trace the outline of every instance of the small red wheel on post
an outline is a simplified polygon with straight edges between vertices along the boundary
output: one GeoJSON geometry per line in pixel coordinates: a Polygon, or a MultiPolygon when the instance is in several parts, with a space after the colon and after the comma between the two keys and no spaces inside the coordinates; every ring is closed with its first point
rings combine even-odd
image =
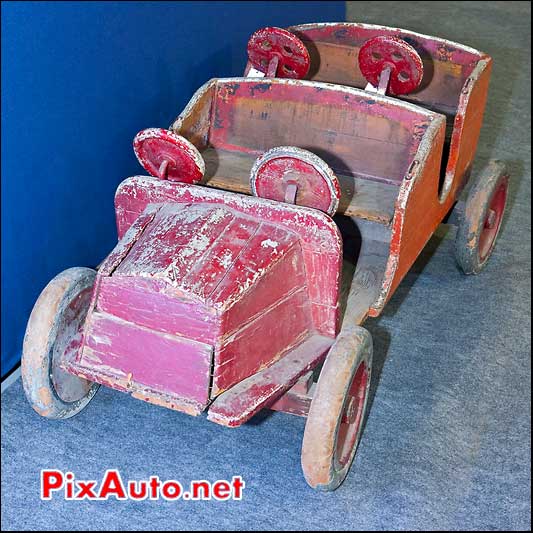
{"type": "Polygon", "coordinates": [[[329,166],[320,158],[311,152],[295,147],[284,146],[271,149],[257,159],[251,171],[250,181],[253,194],[260,197],[315,208],[333,216],[337,210],[339,204],[341,193],[338,179],[329,166]]]}
{"type": "Polygon", "coordinates": [[[309,411],[302,446],[302,467],[306,480],[311,487],[325,491],[335,490],[345,479],[355,455],[360,438],[370,385],[373,348],[371,334],[359,325],[342,330],[327,356],[319,377],[315,393],[309,411]]]}
{"type": "Polygon", "coordinates": [[[163,179],[193,184],[198,183],[203,177],[205,170],[205,163],[200,153],[192,143],[183,137],[168,130],[157,128],[148,128],[138,133],[135,137],[133,143],[135,155],[140,163],[150,175],[163,179]]]}
{"type": "Polygon", "coordinates": [[[249,40],[247,47],[249,61],[253,68],[263,73],[268,77],[303,79],[310,68],[310,58],[309,53],[303,42],[294,34],[286,30],[275,27],[266,27],[255,32],[249,40]]]}
{"type": "Polygon", "coordinates": [[[504,164],[498,161],[491,161],[477,179],[469,193],[464,207],[464,211],[460,216],[455,245],[455,254],[458,263],[465,274],[477,274],[483,269],[493,251],[502,223],[507,202],[509,182],[509,175],[504,164]]]}
{"type": "Polygon", "coordinates": [[[365,42],[359,52],[358,61],[361,72],[368,82],[378,89],[378,92],[384,93],[389,92],[393,95],[402,95],[411,93],[419,87],[423,77],[423,63],[417,51],[405,41],[399,38],[388,36],[378,36],[365,42]]]}

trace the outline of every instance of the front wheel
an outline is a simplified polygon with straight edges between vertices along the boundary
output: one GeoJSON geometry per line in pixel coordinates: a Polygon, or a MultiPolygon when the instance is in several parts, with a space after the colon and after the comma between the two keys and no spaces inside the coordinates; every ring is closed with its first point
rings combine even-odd
{"type": "Polygon", "coordinates": [[[83,409],[97,392],[99,385],[67,373],[60,368],[61,361],[80,347],[83,325],[89,308],[95,277],[95,271],[88,268],[70,268],[61,273],[49,282],[38,298],[29,319],[24,340],[21,367],[23,386],[27,399],[35,411],[46,418],[61,419],[72,417],[83,409]]]}
{"type": "Polygon", "coordinates": [[[304,475],[309,485],[317,490],[330,491],[335,490],[344,480],[352,464],[359,441],[366,408],[370,383],[373,348],[371,335],[367,330],[359,326],[354,326],[342,331],[330,350],[320,374],[315,394],[310,407],[304,434],[301,459],[304,475]]]}
{"type": "Polygon", "coordinates": [[[506,170],[504,164],[498,161],[492,161],[479,176],[476,182],[470,191],[467,198],[463,213],[461,213],[455,244],[455,254],[457,262],[465,274],[478,274],[486,264],[494,248],[501,226],[507,202],[509,181],[509,175],[506,170]]]}

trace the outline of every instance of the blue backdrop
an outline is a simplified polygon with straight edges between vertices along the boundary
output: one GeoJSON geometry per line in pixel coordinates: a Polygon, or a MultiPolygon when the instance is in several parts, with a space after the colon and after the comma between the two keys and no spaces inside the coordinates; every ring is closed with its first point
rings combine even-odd
{"type": "Polygon", "coordinates": [[[132,139],[139,130],[151,126],[167,127],[184,106],[195,90],[209,78],[242,74],[246,60],[246,42],[253,30],[266,25],[285,26],[298,23],[345,20],[345,2],[2,2],[2,163],[2,376],[19,361],[26,322],[36,298],[48,281],[60,271],[71,266],[94,266],[110,251],[116,240],[113,206],[114,190],[122,179],[141,170],[131,148],[132,139]]]}

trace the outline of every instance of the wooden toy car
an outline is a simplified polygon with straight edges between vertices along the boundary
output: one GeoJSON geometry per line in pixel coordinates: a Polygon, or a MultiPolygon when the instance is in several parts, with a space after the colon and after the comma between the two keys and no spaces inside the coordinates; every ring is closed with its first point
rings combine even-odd
{"type": "MultiPolygon", "coordinates": [[[[470,139],[459,135],[458,157],[449,163],[450,185],[442,185],[441,172],[446,134],[445,115],[408,102],[353,87],[292,79],[213,79],[199,89],[168,131],[154,128],[139,132],[134,141],[135,154],[152,177],[134,176],[118,186],[115,202],[119,242],[97,271],[75,267],[60,274],[43,290],[30,316],[24,344],[22,370],[25,392],[35,411],[48,418],[68,418],[85,407],[101,383],[131,394],[136,398],[194,415],[207,411],[208,420],[227,426],[239,426],[264,407],[307,416],[302,451],[302,467],[308,484],[322,490],[334,490],[346,477],[359,441],[371,377],[373,341],[362,325],[367,316],[378,316],[431,235],[452,208],[474,149],[470,139]]],[[[508,180],[502,166],[494,162],[467,201],[457,244],[460,261],[467,271],[477,272],[489,257],[502,219],[508,180]]],[[[464,122],[480,124],[480,110],[465,114],[464,122]]]]}

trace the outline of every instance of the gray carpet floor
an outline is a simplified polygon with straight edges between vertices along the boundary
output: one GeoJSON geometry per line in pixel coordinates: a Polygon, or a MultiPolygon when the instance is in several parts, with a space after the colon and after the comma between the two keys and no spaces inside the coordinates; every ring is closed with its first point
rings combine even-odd
{"type": "Polygon", "coordinates": [[[499,242],[488,268],[478,277],[465,277],[457,270],[452,253],[454,230],[443,226],[405,279],[382,317],[366,322],[374,338],[376,363],[372,391],[372,404],[356,460],[344,486],[332,494],[317,493],[308,488],[300,472],[300,449],[305,420],[280,413],[262,415],[239,429],[227,430],[206,421],[152,406],[103,387],[86,410],[70,421],[56,422],[41,419],[27,406],[19,379],[2,397],[2,530],[30,529],[55,530],[235,530],[294,529],[298,530],[417,529],[530,529],[531,267],[530,6],[529,2],[400,2],[353,2],[348,5],[348,19],[394,25],[459,41],[490,53],[495,61],[486,118],[479,147],[477,169],[490,157],[508,160],[513,176],[510,207],[499,242]],[[106,468],[119,468],[124,477],[136,479],[157,473],[162,479],[228,479],[240,473],[247,483],[241,502],[95,502],[39,501],[39,473],[42,468],[70,469],[81,479],[100,478],[106,468]]]}

